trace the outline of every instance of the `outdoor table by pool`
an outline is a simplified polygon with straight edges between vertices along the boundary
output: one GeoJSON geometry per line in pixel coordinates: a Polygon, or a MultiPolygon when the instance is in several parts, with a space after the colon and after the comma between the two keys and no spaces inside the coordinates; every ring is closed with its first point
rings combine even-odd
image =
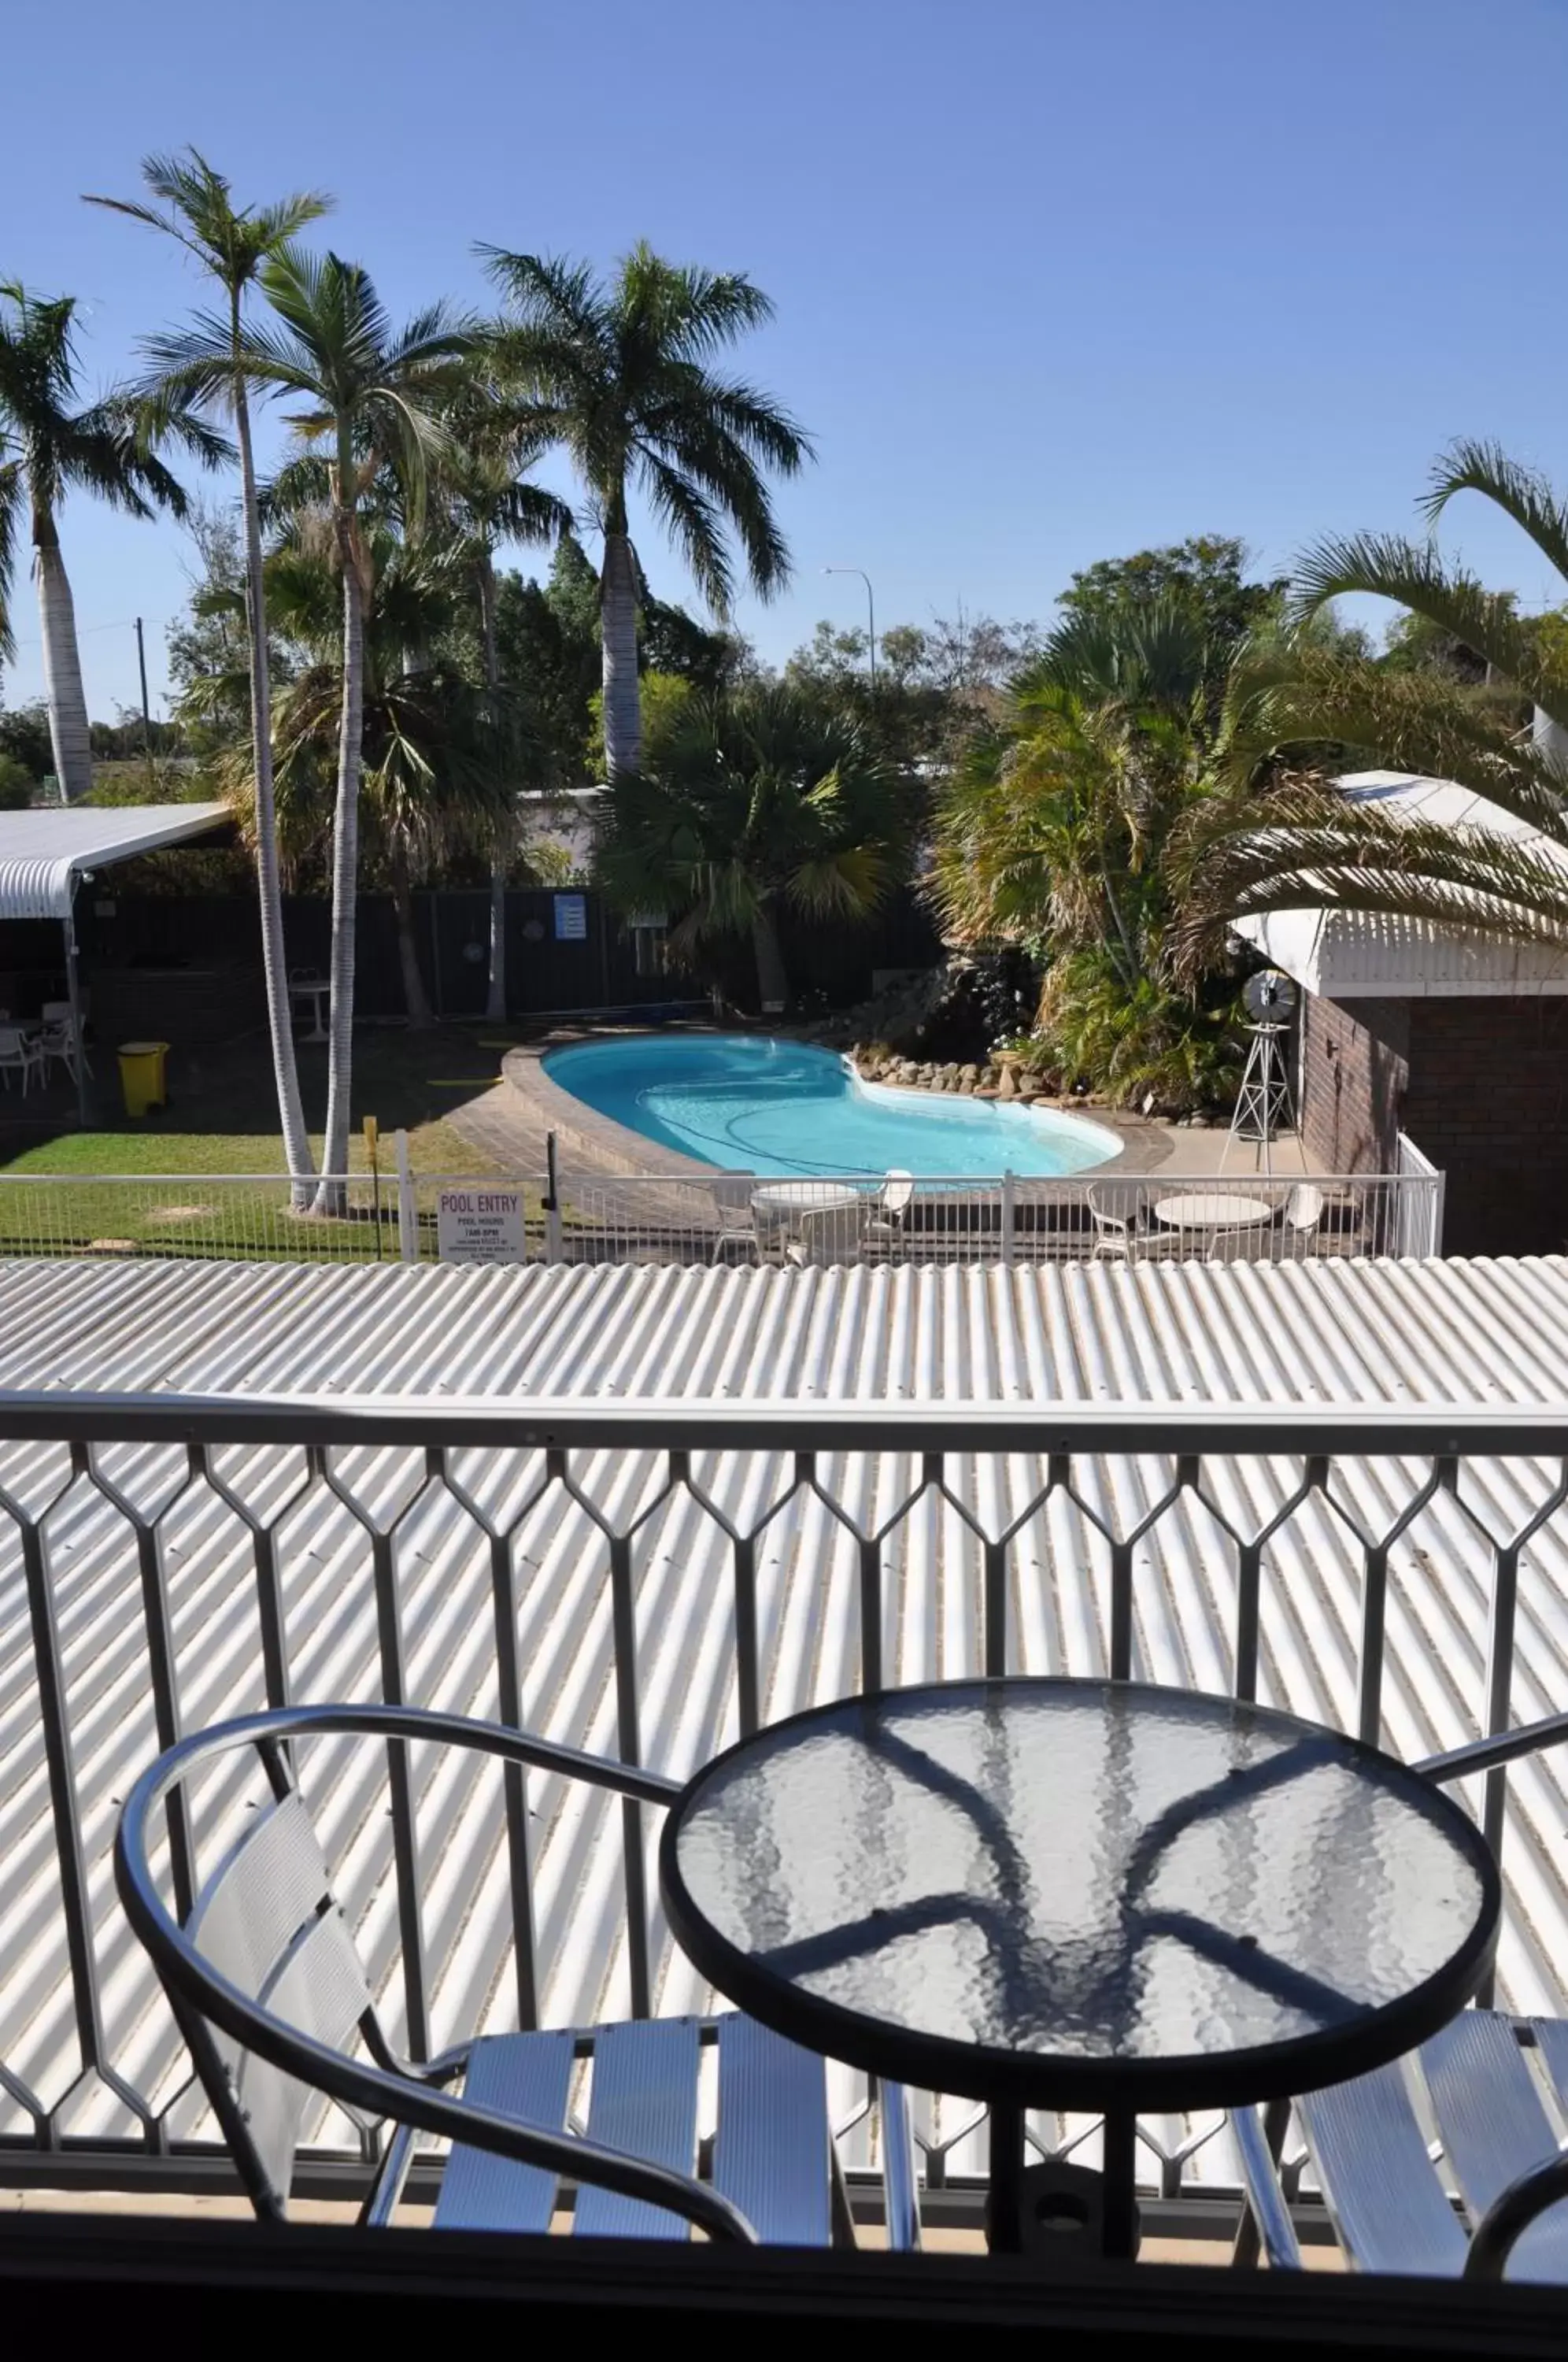
{"type": "Polygon", "coordinates": [[[781,1217],[795,1218],[803,1212],[848,1211],[858,1205],[860,1193],[847,1185],[814,1180],[778,1181],[758,1186],[752,1191],[751,1203],[758,1211],[781,1217]]]}
{"type": "Polygon", "coordinates": [[[313,1029],[303,1038],[309,1043],[324,1043],[329,1038],[323,1021],[322,1008],[330,992],[330,981],[325,978],[291,979],[288,988],[292,1002],[310,1002],[313,1029]]]}
{"type": "Polygon", "coordinates": [[[1154,1199],[1153,1210],[1159,1220],[1170,1228],[1195,1230],[1242,1229],[1264,1224],[1272,1220],[1275,1208],[1261,1198],[1216,1191],[1182,1194],[1154,1199]]]}
{"type": "Polygon", "coordinates": [[[1019,2244],[1026,2108],[1104,2113],[1103,2241],[1109,2255],[1134,2251],[1135,2114],[1255,2104],[1334,2083],[1403,2056],[1456,2015],[1482,1981],[1496,1946],[1499,1876],[1481,1834],[1447,1795],[1375,1749],[1247,1702],[1127,1683],[1017,1678],[889,1691],[812,1710],[745,1739],[697,1773],[670,1811],[661,1840],[660,1883],[674,1935],[723,1995],[804,2047],[883,2077],[991,2104],[992,2242],[1019,2244]]]}

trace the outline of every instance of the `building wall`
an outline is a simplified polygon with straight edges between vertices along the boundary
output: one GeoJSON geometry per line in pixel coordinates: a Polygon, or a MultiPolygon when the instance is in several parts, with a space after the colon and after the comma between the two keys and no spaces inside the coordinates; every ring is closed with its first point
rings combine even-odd
{"type": "Polygon", "coordinates": [[[1302,996],[1299,1059],[1302,1136],[1309,1161],[1317,1169],[1336,1175],[1392,1170],[1407,1084],[1408,1003],[1358,999],[1352,1008],[1308,992],[1302,996]]]}
{"type": "Polygon", "coordinates": [[[1568,1244],[1568,999],[1524,995],[1506,998],[1436,999],[1409,1002],[1409,1079],[1403,1128],[1446,1175],[1445,1252],[1475,1254],[1561,1253],[1568,1244]]]}
{"type": "Polygon", "coordinates": [[[1308,1159],[1319,1171],[1348,1173],[1394,1169],[1397,1133],[1402,1129],[1446,1176],[1444,1245],[1453,1254],[1558,1253],[1568,1250],[1568,999],[1536,995],[1334,1001],[1309,993],[1303,995],[1300,1040],[1301,1121],[1308,1159]]]}

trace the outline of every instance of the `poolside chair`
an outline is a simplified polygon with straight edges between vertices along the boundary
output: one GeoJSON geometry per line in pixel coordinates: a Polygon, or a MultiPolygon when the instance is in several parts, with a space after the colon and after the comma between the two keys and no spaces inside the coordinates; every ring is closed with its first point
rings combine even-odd
{"type": "Polygon", "coordinates": [[[867,1200],[858,1197],[855,1205],[803,1209],[797,1220],[797,1234],[785,1248],[785,1262],[798,1268],[824,1268],[858,1263],[867,1218],[867,1200]]]}
{"type": "Polygon", "coordinates": [[[1286,1198],[1277,1240],[1282,1256],[1307,1255],[1314,1252],[1309,1242],[1320,1228],[1325,1206],[1324,1194],[1320,1187],[1309,1183],[1298,1183],[1292,1187],[1286,1198]]]}
{"type": "Polygon", "coordinates": [[[1086,1199],[1095,1233],[1091,1261],[1120,1261],[1131,1264],[1140,1259],[1148,1244],[1139,1228],[1136,1212],[1114,1212],[1110,1209],[1098,1185],[1089,1184],[1086,1191],[1086,1199]]]}
{"type": "Polygon", "coordinates": [[[8,1092],[12,1073],[20,1073],[23,1096],[27,1096],[35,1072],[43,1079],[46,1071],[43,1049],[38,1037],[15,1026],[0,1028],[0,1082],[8,1092]]]}
{"type": "MultiPolygon", "coordinates": [[[[640,2019],[595,2028],[493,2035],[461,2041],[424,2065],[402,2058],[390,2042],[293,1770],[300,1748],[319,1737],[350,1735],[387,1744],[402,1760],[406,1741],[474,1750],[505,1764],[513,1877],[526,1879],[522,1766],[661,1806],[679,1793],[673,1783],[502,1727],[406,1708],[321,1706],[270,1711],[225,1725],[171,1748],[138,1780],[122,1813],[116,1841],[115,1875],[127,1916],[153,1960],[257,2214],[285,2220],[295,2153],[313,2089],[390,2133],[377,2162],[360,2223],[388,2224],[406,2183],[419,2135],[451,2142],[435,2208],[436,2229],[547,2232],[564,2209],[563,2183],[576,2189],[570,2225],[578,2234],[685,2240],[695,2224],[718,2241],[820,2246],[855,2241],[828,2116],[824,2060],[745,2017],[640,2019]],[[181,1921],[168,1909],[151,1863],[154,1849],[191,1859],[193,1795],[235,1797],[214,1766],[250,1750],[264,1778],[265,1798],[181,1921]],[[716,2129],[699,2150],[699,2071],[703,2049],[716,2049],[716,2129]],[[572,2129],[573,2087],[591,2061],[586,2136],[572,2129]]],[[[912,2142],[904,2092],[879,2089],[889,2244],[919,2245],[912,2142]]],[[[400,1925],[417,1924],[419,1902],[398,1889],[400,1925]]]]}
{"type": "Polygon", "coordinates": [[[911,1173],[893,1167],[887,1172],[883,1183],[872,1199],[865,1223],[865,1235],[868,1241],[889,1250],[901,1249],[907,1242],[910,1213],[915,1198],[915,1182],[911,1173]]]}
{"type": "Polygon", "coordinates": [[[711,1264],[727,1263],[736,1253],[757,1264],[777,1260],[763,1235],[752,1201],[753,1180],[748,1176],[736,1181],[720,1179],[712,1184],[712,1197],[716,1223],[711,1264]]]}

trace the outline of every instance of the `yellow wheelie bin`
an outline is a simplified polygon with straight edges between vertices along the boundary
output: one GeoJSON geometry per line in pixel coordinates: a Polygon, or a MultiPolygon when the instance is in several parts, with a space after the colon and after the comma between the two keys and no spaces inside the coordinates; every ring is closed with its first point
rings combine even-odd
{"type": "Polygon", "coordinates": [[[126,1114],[133,1119],[144,1116],[151,1106],[163,1107],[166,1103],[165,1063],[170,1044],[162,1042],[132,1042],[121,1045],[117,1054],[126,1114]]]}

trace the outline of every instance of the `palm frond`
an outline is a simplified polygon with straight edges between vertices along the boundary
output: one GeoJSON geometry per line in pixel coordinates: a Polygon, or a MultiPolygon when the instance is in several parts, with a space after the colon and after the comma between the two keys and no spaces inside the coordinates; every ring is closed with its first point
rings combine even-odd
{"type": "Polygon", "coordinates": [[[10,603],[24,527],[24,485],[21,461],[13,459],[0,462],[0,659],[11,661],[16,654],[10,603]]]}
{"type": "Polygon", "coordinates": [[[717,615],[727,613],[733,591],[733,580],[716,507],[689,477],[651,452],[641,454],[640,479],[651,506],[675,542],[703,598],[717,615]]]}
{"type": "Polygon", "coordinates": [[[1354,799],[1319,778],[1294,779],[1262,800],[1219,800],[1196,819],[1184,852],[1184,900],[1179,931],[1184,956],[1190,964],[1205,955],[1218,933],[1238,918],[1288,909],[1349,908],[1476,937],[1560,948],[1568,960],[1568,854],[1557,846],[1477,824],[1442,825],[1354,799]]]}
{"type": "Polygon", "coordinates": [[[1231,782],[1249,783],[1270,762],[1301,758],[1301,749],[1331,744],[1364,753],[1369,766],[1454,781],[1501,807],[1523,824],[1568,844],[1568,788],[1549,750],[1537,745],[1504,700],[1439,675],[1394,673],[1363,657],[1341,657],[1332,651],[1286,649],[1244,655],[1233,673],[1228,708],[1223,765],[1231,782]]]}
{"type": "Polygon", "coordinates": [[[1434,465],[1430,488],[1421,506],[1434,525],[1451,500],[1465,490],[1479,492],[1509,515],[1529,536],[1562,579],[1568,583],[1568,511],[1541,474],[1510,458],[1496,442],[1460,437],[1434,465]]]}
{"type": "Polygon", "coordinates": [[[1353,592],[1381,596],[1402,605],[1450,633],[1542,709],[1568,726],[1568,684],[1545,662],[1526,622],[1518,615],[1511,595],[1489,592],[1476,577],[1461,568],[1448,567],[1435,548],[1393,535],[1361,533],[1324,539],[1299,558],[1288,612],[1292,619],[1309,616],[1341,595],[1353,592]]]}

